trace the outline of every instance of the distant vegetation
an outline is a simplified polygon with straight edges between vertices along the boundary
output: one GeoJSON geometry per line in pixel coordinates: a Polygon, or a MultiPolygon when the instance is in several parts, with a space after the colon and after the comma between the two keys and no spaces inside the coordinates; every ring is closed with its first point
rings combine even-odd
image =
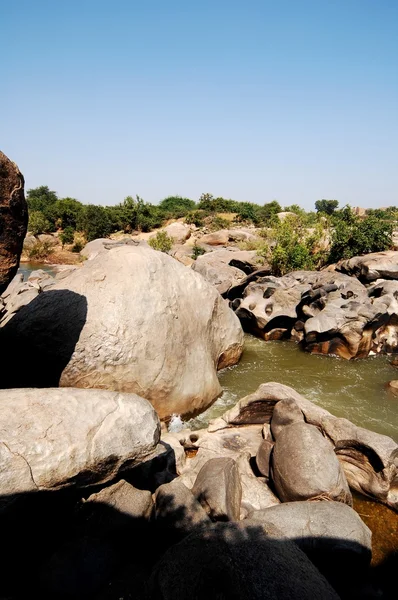
{"type": "MultiPolygon", "coordinates": [[[[306,211],[296,204],[283,207],[275,200],[262,205],[217,197],[207,193],[202,194],[197,202],[188,198],[177,196],[167,197],[155,205],[146,202],[138,196],[128,196],[120,203],[112,206],[86,205],[73,198],[58,198],[57,193],[46,186],[41,186],[27,191],[27,199],[29,210],[29,229],[32,234],[59,232],[62,245],[74,244],[72,249],[77,252],[83,247],[84,243],[120,231],[125,233],[146,232],[162,226],[170,219],[183,218],[186,223],[206,228],[210,231],[236,226],[254,226],[261,229],[261,240],[242,244],[249,249],[256,249],[258,254],[271,262],[275,274],[282,274],[297,269],[313,269],[356,255],[388,249],[392,244],[392,231],[398,220],[398,208],[369,209],[364,216],[357,216],[349,205],[339,209],[337,200],[320,199],[315,202],[315,211],[306,211]],[[282,212],[288,213],[282,220],[277,214],[282,212]]],[[[171,248],[171,240],[158,234],[151,243],[155,248],[167,251],[171,248]]],[[[199,256],[202,250],[197,247],[192,253],[199,256]]],[[[39,254],[45,250],[41,247],[36,250],[39,254]]]]}

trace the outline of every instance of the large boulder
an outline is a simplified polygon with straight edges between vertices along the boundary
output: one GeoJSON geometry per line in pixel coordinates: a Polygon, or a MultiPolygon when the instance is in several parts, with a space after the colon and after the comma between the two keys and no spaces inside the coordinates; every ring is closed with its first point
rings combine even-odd
{"type": "Polygon", "coordinates": [[[315,426],[302,422],[297,422],[286,426],[281,429],[276,440],[272,455],[272,478],[278,496],[282,501],[313,500],[319,499],[334,500],[352,504],[352,499],[343,470],[334,452],[333,446],[321,433],[315,426]]]}
{"type": "Polygon", "coordinates": [[[4,153],[0,151],[0,207],[1,211],[0,230],[0,294],[4,291],[17,272],[24,239],[27,230],[28,212],[24,194],[24,179],[16,164],[11,161],[4,153]]]}
{"type": "Polygon", "coordinates": [[[214,401],[221,392],[216,370],[237,363],[243,350],[243,333],[238,319],[214,288],[199,275],[165,254],[143,246],[123,245],[104,252],[42,293],[32,302],[19,311],[0,332],[1,345],[3,349],[1,383],[3,387],[43,387],[60,385],[66,387],[96,388],[138,393],[152,402],[161,418],[176,414],[188,415],[202,411],[214,401]],[[17,372],[14,367],[17,359],[25,368],[17,372]]]}
{"type": "Polygon", "coordinates": [[[261,526],[265,534],[275,539],[293,541],[303,550],[314,564],[326,577],[343,598],[363,597],[354,593],[363,587],[363,578],[369,565],[372,554],[371,537],[371,532],[355,511],[347,505],[337,502],[312,501],[314,502],[292,502],[284,503],[259,511],[254,511],[245,522],[246,527],[261,526]]]}
{"type": "Polygon", "coordinates": [[[347,505],[339,502],[311,501],[313,502],[300,501],[283,503],[258,511],[253,511],[245,521],[246,527],[250,524],[254,526],[260,525],[268,535],[280,537],[294,541],[313,559],[322,554],[330,560],[334,554],[336,559],[339,553],[346,555],[352,555],[366,562],[370,562],[372,549],[371,540],[372,535],[370,530],[355,511],[347,505]],[[279,531],[275,535],[275,528],[279,531]]]}
{"type": "Polygon", "coordinates": [[[372,253],[362,256],[356,256],[346,260],[340,261],[336,266],[336,270],[340,271],[349,275],[352,275],[365,282],[372,282],[378,279],[398,279],[398,251],[391,250],[382,252],[372,253]]]}
{"type": "Polygon", "coordinates": [[[326,600],[338,600],[338,596],[326,580],[300,549],[293,543],[288,540],[281,541],[270,538],[264,534],[261,526],[246,527],[242,524],[230,523],[219,523],[201,532],[192,534],[168,550],[154,570],[150,583],[150,597],[165,600],[217,599],[226,598],[233,600],[312,600],[317,597],[326,600]]]}
{"type": "Polygon", "coordinates": [[[167,234],[167,235],[173,239],[174,243],[182,244],[190,237],[191,233],[190,227],[184,223],[178,222],[174,222],[164,228],[164,230],[167,234]]]}
{"type": "Polygon", "coordinates": [[[239,521],[242,493],[239,471],[236,463],[233,459],[221,457],[211,459],[203,466],[198,475],[192,489],[192,493],[199,501],[212,520],[233,521],[239,521]]]}
{"type": "Polygon", "coordinates": [[[149,402],[134,394],[123,394],[107,391],[51,388],[0,390],[0,495],[5,503],[23,493],[41,490],[50,490],[73,486],[82,487],[112,479],[121,470],[138,463],[155,450],[160,434],[160,427],[158,417],[149,402]]]}
{"type": "MultiPolygon", "coordinates": [[[[278,383],[270,382],[260,385],[255,392],[239,400],[237,404],[222,415],[209,423],[208,431],[221,433],[230,430],[231,426],[254,425],[258,423],[270,423],[275,405],[282,400],[295,401],[304,415],[306,423],[316,426],[333,445],[336,454],[343,468],[349,486],[359,492],[388,505],[398,511],[398,445],[393,439],[357,426],[346,419],[336,417],[324,409],[307,400],[291,387],[278,383]]],[[[240,431],[247,428],[239,427],[240,431]]]]}
{"type": "Polygon", "coordinates": [[[226,295],[245,329],[267,340],[279,339],[283,338],[301,342],[305,350],[312,353],[334,355],[347,359],[364,357],[371,353],[388,353],[398,351],[398,281],[379,281],[373,286],[367,289],[358,279],[339,272],[325,270],[321,272],[296,271],[282,277],[268,277],[262,272],[253,273],[243,280],[231,286],[226,295]]]}

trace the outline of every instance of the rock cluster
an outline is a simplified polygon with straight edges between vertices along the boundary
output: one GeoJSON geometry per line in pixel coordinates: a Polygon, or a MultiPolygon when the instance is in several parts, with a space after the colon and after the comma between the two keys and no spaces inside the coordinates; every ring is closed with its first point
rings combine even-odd
{"type": "Polygon", "coordinates": [[[267,340],[290,339],[301,343],[304,349],[312,353],[336,355],[346,359],[366,357],[370,353],[385,353],[398,351],[398,280],[379,280],[367,286],[354,277],[338,272],[329,271],[315,272],[297,271],[281,277],[266,276],[262,273],[254,273],[238,284],[229,289],[226,295],[245,329],[267,340]]]}
{"type": "Polygon", "coordinates": [[[393,506],[397,448],[391,439],[364,431],[316,406],[285,385],[269,383],[243,399],[204,430],[162,434],[159,445],[159,422],[151,405],[137,396],[104,391],[71,389],[41,390],[2,390],[0,401],[0,430],[3,436],[0,488],[3,500],[2,523],[3,540],[8,549],[2,585],[7,598],[25,594],[28,589],[41,597],[114,599],[133,596],[142,599],[209,598],[328,598],[379,597],[382,592],[370,579],[371,532],[351,506],[350,485],[393,506]],[[26,566],[26,576],[16,583],[6,567],[16,559],[26,566]],[[15,501],[4,506],[5,497],[15,501]]]}

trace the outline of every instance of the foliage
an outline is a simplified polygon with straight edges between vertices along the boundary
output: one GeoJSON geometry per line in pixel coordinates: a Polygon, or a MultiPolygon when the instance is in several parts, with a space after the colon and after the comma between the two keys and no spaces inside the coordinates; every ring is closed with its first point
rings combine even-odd
{"type": "Polygon", "coordinates": [[[43,213],[37,210],[30,212],[29,217],[28,229],[33,235],[37,235],[50,232],[52,228],[50,223],[43,213]]]}
{"type": "Polygon", "coordinates": [[[98,238],[108,237],[112,231],[111,221],[110,221],[107,210],[103,206],[89,205],[85,205],[79,216],[77,224],[78,229],[85,234],[87,241],[91,241],[98,238]]]}
{"type": "Polygon", "coordinates": [[[216,216],[211,219],[211,220],[209,227],[211,231],[217,231],[223,229],[228,229],[230,226],[230,222],[222,217],[216,216]]]}
{"type": "Polygon", "coordinates": [[[52,205],[50,210],[48,211],[56,226],[57,226],[63,229],[70,227],[75,230],[81,213],[85,206],[76,199],[67,197],[68,198],[59,199],[52,205]]]}
{"type": "Polygon", "coordinates": [[[392,246],[392,226],[391,222],[382,220],[373,215],[368,216],[362,219],[355,215],[349,206],[347,206],[334,214],[334,227],[332,233],[332,242],[328,262],[333,263],[341,259],[346,259],[355,256],[373,252],[377,252],[385,250],[392,246]]]}
{"type": "Polygon", "coordinates": [[[266,244],[262,253],[258,251],[256,252],[270,261],[273,273],[278,276],[296,270],[310,270],[314,268],[319,261],[319,257],[316,252],[316,247],[319,240],[319,236],[317,231],[310,234],[299,216],[288,216],[283,221],[279,221],[274,228],[268,235],[269,240],[268,253],[266,244]]]}
{"type": "Polygon", "coordinates": [[[193,247],[192,250],[192,258],[195,260],[200,256],[206,253],[206,251],[203,247],[199,245],[195,242],[193,247]]]}
{"type": "Polygon", "coordinates": [[[188,224],[193,224],[198,227],[203,227],[204,225],[204,219],[206,215],[206,211],[200,210],[196,210],[191,212],[189,212],[186,216],[184,221],[188,224]]]}
{"type": "Polygon", "coordinates": [[[62,244],[62,248],[67,244],[72,244],[74,241],[74,231],[73,227],[69,226],[63,230],[59,236],[60,240],[62,244]]]}
{"type": "Polygon", "coordinates": [[[180,218],[185,216],[191,211],[195,209],[196,205],[194,201],[190,199],[177,196],[169,196],[161,201],[159,204],[159,208],[163,211],[168,218],[180,218]]]}
{"type": "Polygon", "coordinates": [[[331,200],[324,199],[320,200],[315,201],[315,206],[317,213],[321,212],[330,215],[338,208],[338,200],[331,200]]]}
{"type": "Polygon", "coordinates": [[[148,242],[151,247],[156,250],[161,251],[166,253],[170,251],[173,245],[173,238],[168,235],[166,231],[158,231],[154,237],[150,238],[148,242]]]}
{"type": "Polygon", "coordinates": [[[45,216],[49,216],[47,213],[51,212],[51,208],[55,203],[58,199],[56,192],[49,189],[48,186],[39,186],[39,187],[27,190],[26,198],[27,202],[29,211],[38,211],[42,212],[45,216]]]}
{"type": "Polygon", "coordinates": [[[162,226],[164,219],[164,214],[160,208],[147,203],[137,195],[135,199],[131,196],[127,196],[122,203],[115,206],[109,206],[106,208],[109,221],[112,231],[122,230],[127,233],[134,231],[149,231],[155,227],[162,226]]]}
{"type": "Polygon", "coordinates": [[[46,241],[42,242],[37,240],[37,243],[29,249],[28,254],[29,259],[38,261],[46,259],[52,252],[53,248],[50,242],[46,241]]]}
{"type": "Polygon", "coordinates": [[[80,253],[83,248],[85,244],[80,240],[76,240],[72,247],[71,251],[74,253],[80,253]]]}

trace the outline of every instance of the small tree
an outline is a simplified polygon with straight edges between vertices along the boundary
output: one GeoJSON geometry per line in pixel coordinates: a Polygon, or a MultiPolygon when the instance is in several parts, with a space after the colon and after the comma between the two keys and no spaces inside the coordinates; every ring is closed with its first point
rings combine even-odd
{"type": "Polygon", "coordinates": [[[158,231],[154,237],[150,238],[148,242],[151,247],[156,250],[161,251],[166,253],[170,251],[173,245],[173,238],[168,235],[166,231],[158,231]]]}
{"type": "Polygon", "coordinates": [[[74,241],[74,229],[71,227],[66,227],[59,237],[60,237],[62,248],[64,248],[65,244],[72,244],[74,241]]]}
{"type": "Polygon", "coordinates": [[[51,224],[42,212],[38,211],[32,211],[29,215],[28,229],[33,235],[37,235],[51,231],[51,224]]]}
{"type": "Polygon", "coordinates": [[[338,208],[338,200],[331,200],[324,199],[320,200],[315,201],[315,207],[317,212],[321,212],[330,215],[338,208]]]}
{"type": "Polygon", "coordinates": [[[108,237],[112,230],[111,224],[106,209],[102,206],[90,205],[86,205],[80,214],[78,219],[77,228],[85,234],[87,241],[91,241],[99,238],[108,237]]]}

